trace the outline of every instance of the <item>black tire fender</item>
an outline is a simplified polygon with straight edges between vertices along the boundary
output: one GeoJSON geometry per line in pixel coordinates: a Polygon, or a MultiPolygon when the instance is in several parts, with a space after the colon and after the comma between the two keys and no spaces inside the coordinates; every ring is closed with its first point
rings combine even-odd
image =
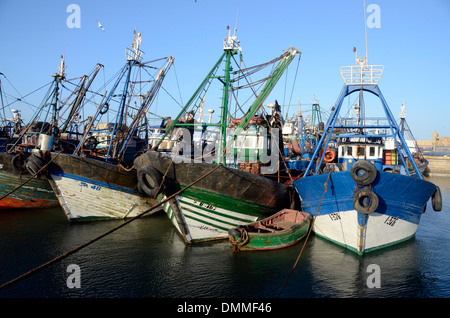
{"type": "Polygon", "coordinates": [[[356,211],[360,213],[367,214],[369,214],[375,211],[378,207],[379,203],[379,199],[376,193],[367,188],[363,188],[365,189],[361,189],[356,192],[353,198],[353,206],[356,211]]]}
{"type": "Polygon", "coordinates": [[[437,212],[442,210],[442,197],[440,189],[437,185],[436,187],[436,191],[433,193],[432,198],[432,206],[434,211],[438,211],[437,212]]]}
{"type": "Polygon", "coordinates": [[[144,194],[150,197],[156,197],[160,188],[161,183],[162,179],[161,174],[155,168],[147,166],[139,168],[137,172],[138,188],[144,194]]]}
{"type": "Polygon", "coordinates": [[[11,164],[14,170],[19,171],[23,171],[25,168],[25,164],[26,162],[22,153],[20,153],[16,155],[11,159],[11,164]]]}
{"type": "Polygon", "coordinates": [[[350,170],[350,174],[352,178],[355,182],[364,186],[370,184],[376,179],[378,171],[377,170],[375,166],[369,162],[365,160],[359,160],[354,164],[353,164],[350,170]]]}
{"type": "Polygon", "coordinates": [[[37,175],[38,171],[44,166],[44,162],[41,158],[34,155],[30,155],[32,156],[29,156],[27,160],[26,159],[25,167],[31,175],[37,175]]]}
{"type": "Polygon", "coordinates": [[[240,238],[242,233],[237,229],[233,228],[232,228],[228,230],[228,234],[231,236],[235,237],[240,238]]]}

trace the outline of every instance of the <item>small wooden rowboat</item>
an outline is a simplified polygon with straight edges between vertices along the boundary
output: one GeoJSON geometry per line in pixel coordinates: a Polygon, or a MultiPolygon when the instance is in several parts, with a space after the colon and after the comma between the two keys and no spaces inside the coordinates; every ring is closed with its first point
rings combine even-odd
{"type": "Polygon", "coordinates": [[[230,242],[233,247],[233,251],[256,250],[269,250],[283,248],[294,244],[301,240],[307,233],[311,222],[312,216],[307,213],[295,210],[288,209],[284,209],[269,217],[252,223],[230,229],[228,232],[230,242]]]}

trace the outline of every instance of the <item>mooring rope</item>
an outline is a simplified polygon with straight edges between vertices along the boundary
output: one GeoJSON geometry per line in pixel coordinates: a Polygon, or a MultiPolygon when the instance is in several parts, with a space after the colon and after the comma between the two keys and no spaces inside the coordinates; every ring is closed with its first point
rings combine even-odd
{"type": "Polygon", "coordinates": [[[294,265],[290,272],[286,281],[279,293],[278,296],[279,298],[281,294],[282,294],[294,270],[295,269],[302,254],[311,232],[316,218],[320,209],[324,196],[327,191],[328,182],[330,177],[331,171],[330,172],[329,170],[327,179],[324,185],[324,191],[320,200],[318,208],[314,217],[312,221],[311,222],[307,235],[304,241],[303,245],[294,265]]]}
{"type": "Polygon", "coordinates": [[[86,247],[121,228],[135,220],[139,218],[172,199],[204,178],[219,168],[222,165],[217,165],[217,166],[204,175],[177,192],[171,195],[157,204],[148,209],[116,227],[108,231],[85,243],[67,252],[62,254],[51,260],[25,273],[10,281],[0,285],[0,289],[8,286],[50,265],[71,255],[85,247],[86,247]]]}
{"type": "Polygon", "coordinates": [[[234,240],[234,239],[232,235],[229,235],[229,241],[233,246],[233,252],[240,252],[239,247],[244,245],[248,243],[249,239],[249,237],[247,232],[243,227],[242,229],[238,229],[238,230],[241,234],[239,238],[240,239],[234,240]]]}

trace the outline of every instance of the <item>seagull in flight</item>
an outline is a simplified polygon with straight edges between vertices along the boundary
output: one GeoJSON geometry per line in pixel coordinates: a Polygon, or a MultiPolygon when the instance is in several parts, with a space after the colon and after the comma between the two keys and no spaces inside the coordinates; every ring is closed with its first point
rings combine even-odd
{"type": "Polygon", "coordinates": [[[98,27],[100,28],[104,31],[105,31],[103,27],[99,21],[97,19],[98,27]]]}

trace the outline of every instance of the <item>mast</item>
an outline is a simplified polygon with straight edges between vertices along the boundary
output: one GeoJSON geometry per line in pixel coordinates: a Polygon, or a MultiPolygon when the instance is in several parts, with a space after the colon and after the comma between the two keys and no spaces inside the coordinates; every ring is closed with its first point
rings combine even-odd
{"type": "MultiPolygon", "coordinates": [[[[226,164],[227,135],[228,114],[230,99],[230,91],[233,90],[232,84],[235,80],[230,79],[232,74],[242,73],[242,76],[247,76],[242,69],[233,72],[231,65],[231,61],[233,57],[237,52],[242,50],[236,36],[236,28],[232,36],[229,26],[227,27],[228,35],[223,42],[223,48],[224,52],[189,100],[182,109],[153,148],[155,150],[160,146],[162,142],[172,131],[176,127],[193,127],[200,126],[204,128],[208,126],[217,127],[219,131],[219,135],[217,145],[215,151],[217,155],[215,162],[218,164],[226,164]],[[218,79],[222,85],[222,98],[220,106],[220,116],[219,123],[215,124],[211,124],[211,117],[212,111],[210,111],[210,118],[209,123],[204,122],[198,123],[180,123],[180,120],[187,111],[190,106],[197,106],[193,103],[197,103],[200,98],[200,106],[204,107],[204,95],[213,78],[218,79]],[[216,76],[215,74],[222,63],[224,64],[224,73],[220,76],[216,76]]],[[[240,132],[247,127],[253,116],[265,100],[296,54],[301,52],[292,47],[279,57],[263,65],[263,66],[280,61],[273,72],[266,78],[264,78],[265,84],[260,93],[252,104],[234,133],[234,139],[235,139],[240,132]]],[[[234,140],[229,140],[230,145],[234,140]]]]}
{"type": "MultiPolygon", "coordinates": [[[[156,150],[160,145],[166,136],[177,126],[183,127],[184,126],[192,126],[192,124],[180,124],[179,121],[181,117],[185,114],[188,108],[200,94],[206,91],[206,87],[210,82],[213,76],[217,70],[223,60],[225,56],[224,52],[217,62],[205,78],[186,104],[182,109],[177,116],[172,122],[166,129],[165,132],[153,148],[156,150]]],[[[209,124],[209,126],[218,126],[218,124],[209,124]]]]}
{"type": "Polygon", "coordinates": [[[55,79],[54,80],[54,85],[53,96],[51,105],[52,109],[52,126],[51,135],[54,139],[56,136],[56,130],[57,110],[58,112],[57,106],[59,94],[59,85],[65,78],[66,74],[63,73],[66,68],[64,60],[64,58],[61,54],[61,59],[59,68],[60,72],[53,75],[55,79]]]}
{"type": "Polygon", "coordinates": [[[281,57],[280,61],[276,67],[272,75],[267,81],[264,87],[261,92],[257,97],[244,117],[240,124],[236,129],[234,133],[234,140],[237,136],[243,129],[245,129],[255,113],[261,106],[276,84],[286,69],[292,61],[297,54],[301,54],[301,52],[292,46],[288,49],[285,52],[281,57]]]}
{"type": "MultiPolygon", "coordinates": [[[[312,159],[305,172],[304,176],[307,177],[316,158],[319,159],[314,174],[318,173],[324,158],[325,150],[320,158],[317,157],[322,146],[326,149],[332,137],[354,137],[366,140],[368,138],[380,135],[371,135],[368,129],[388,129],[392,135],[382,135],[385,137],[392,137],[397,150],[398,149],[402,163],[405,169],[406,174],[410,175],[405,158],[408,158],[416,173],[419,179],[423,178],[415,162],[397,123],[388,106],[382,94],[378,84],[384,69],[383,65],[368,65],[367,58],[358,58],[356,55],[356,63],[352,66],[345,66],[341,67],[341,75],[345,84],[338,98],[331,114],[324,132],[314,152],[312,159]],[[338,116],[345,97],[355,92],[359,92],[360,96],[359,102],[361,107],[359,116],[360,120],[356,125],[349,125],[345,123],[338,123],[338,116]],[[366,122],[364,101],[361,95],[363,91],[372,93],[379,98],[387,120],[387,124],[371,124],[366,122]],[[351,129],[357,129],[360,133],[347,135],[343,134],[339,135],[333,135],[334,128],[351,129]]],[[[352,49],[356,54],[356,48],[352,49]]]]}
{"type": "MultiPolygon", "coordinates": [[[[81,140],[74,151],[74,155],[79,155],[82,149],[85,145],[85,141],[92,137],[96,143],[93,150],[95,156],[102,157],[106,162],[123,160],[130,140],[136,136],[136,132],[142,120],[145,116],[146,109],[150,106],[163,82],[168,71],[173,64],[174,58],[170,57],[161,58],[153,61],[146,62],[142,62],[142,56],[144,52],[140,50],[141,33],[134,32],[134,40],[132,44],[132,49],[126,48],[126,63],[119,72],[117,78],[110,91],[105,93],[94,115],[90,121],[86,126],[86,131],[81,140]],[[111,126],[101,129],[98,128],[103,115],[107,113],[110,109],[110,103],[113,103],[117,106],[114,111],[116,115],[112,122],[108,121],[111,126]],[[133,73],[137,66],[139,72],[143,69],[150,68],[158,73],[155,75],[149,74],[152,79],[140,81],[140,73],[133,73]],[[148,82],[152,83],[146,93],[134,92],[136,83],[146,83],[148,82]],[[167,61],[163,67],[148,66],[147,64],[163,60],[167,61]],[[105,146],[95,149],[100,139],[96,138],[102,138],[105,146]],[[139,104],[136,100],[134,105],[130,106],[132,98],[137,98],[138,95],[140,98],[139,104]],[[117,94],[116,91],[122,82],[123,88],[117,94]],[[117,103],[113,99],[118,96],[117,103]],[[139,80],[135,80],[134,77],[139,78],[139,80]],[[91,137],[88,136],[94,132],[91,137]]],[[[138,142],[142,141],[138,138],[138,142]]]]}
{"type": "MultiPolygon", "coordinates": [[[[158,92],[160,87],[161,87],[167,73],[171,66],[173,65],[174,59],[173,57],[169,57],[165,67],[161,68],[157,76],[153,85],[150,89],[145,96],[144,100],[143,100],[139,109],[128,130],[128,134],[118,154],[119,161],[123,158],[126,148],[130,139],[134,134],[142,118],[146,119],[145,113],[151,104],[158,92]]],[[[148,133],[148,129],[145,129],[146,133],[148,133]]]]}
{"type": "MultiPolygon", "coordinates": [[[[54,79],[51,86],[47,92],[43,100],[41,105],[27,125],[20,133],[18,137],[14,143],[7,152],[10,153],[16,150],[16,146],[21,142],[23,137],[35,123],[43,111],[46,106],[50,106],[47,112],[46,118],[43,120],[43,124],[39,133],[42,133],[45,126],[44,124],[46,121],[47,116],[51,113],[51,135],[54,139],[56,136],[57,128],[56,126],[57,122],[57,118],[59,95],[59,86],[65,78],[66,74],[63,72],[66,68],[63,55],[61,55],[60,60],[59,72],[52,75],[54,79]]],[[[48,133],[47,131],[44,133],[48,133]]]]}
{"type": "Polygon", "coordinates": [[[223,77],[223,92],[221,109],[220,134],[220,141],[218,144],[217,155],[218,153],[218,164],[226,164],[226,150],[225,152],[226,138],[227,119],[228,113],[229,94],[230,84],[230,64],[232,55],[236,54],[237,50],[240,50],[239,43],[236,39],[235,31],[232,37],[230,27],[227,27],[228,31],[228,37],[224,41],[224,49],[226,57],[225,68],[225,73],[223,77]]]}
{"type": "Polygon", "coordinates": [[[78,111],[80,107],[81,103],[86,95],[86,93],[89,89],[93,81],[98,73],[100,69],[104,65],[98,64],[97,65],[89,81],[85,88],[85,84],[88,78],[88,76],[84,76],[81,85],[80,84],[80,89],[70,111],[67,119],[61,129],[61,133],[65,132],[67,128],[71,123],[74,119],[73,117],[78,111]]]}

